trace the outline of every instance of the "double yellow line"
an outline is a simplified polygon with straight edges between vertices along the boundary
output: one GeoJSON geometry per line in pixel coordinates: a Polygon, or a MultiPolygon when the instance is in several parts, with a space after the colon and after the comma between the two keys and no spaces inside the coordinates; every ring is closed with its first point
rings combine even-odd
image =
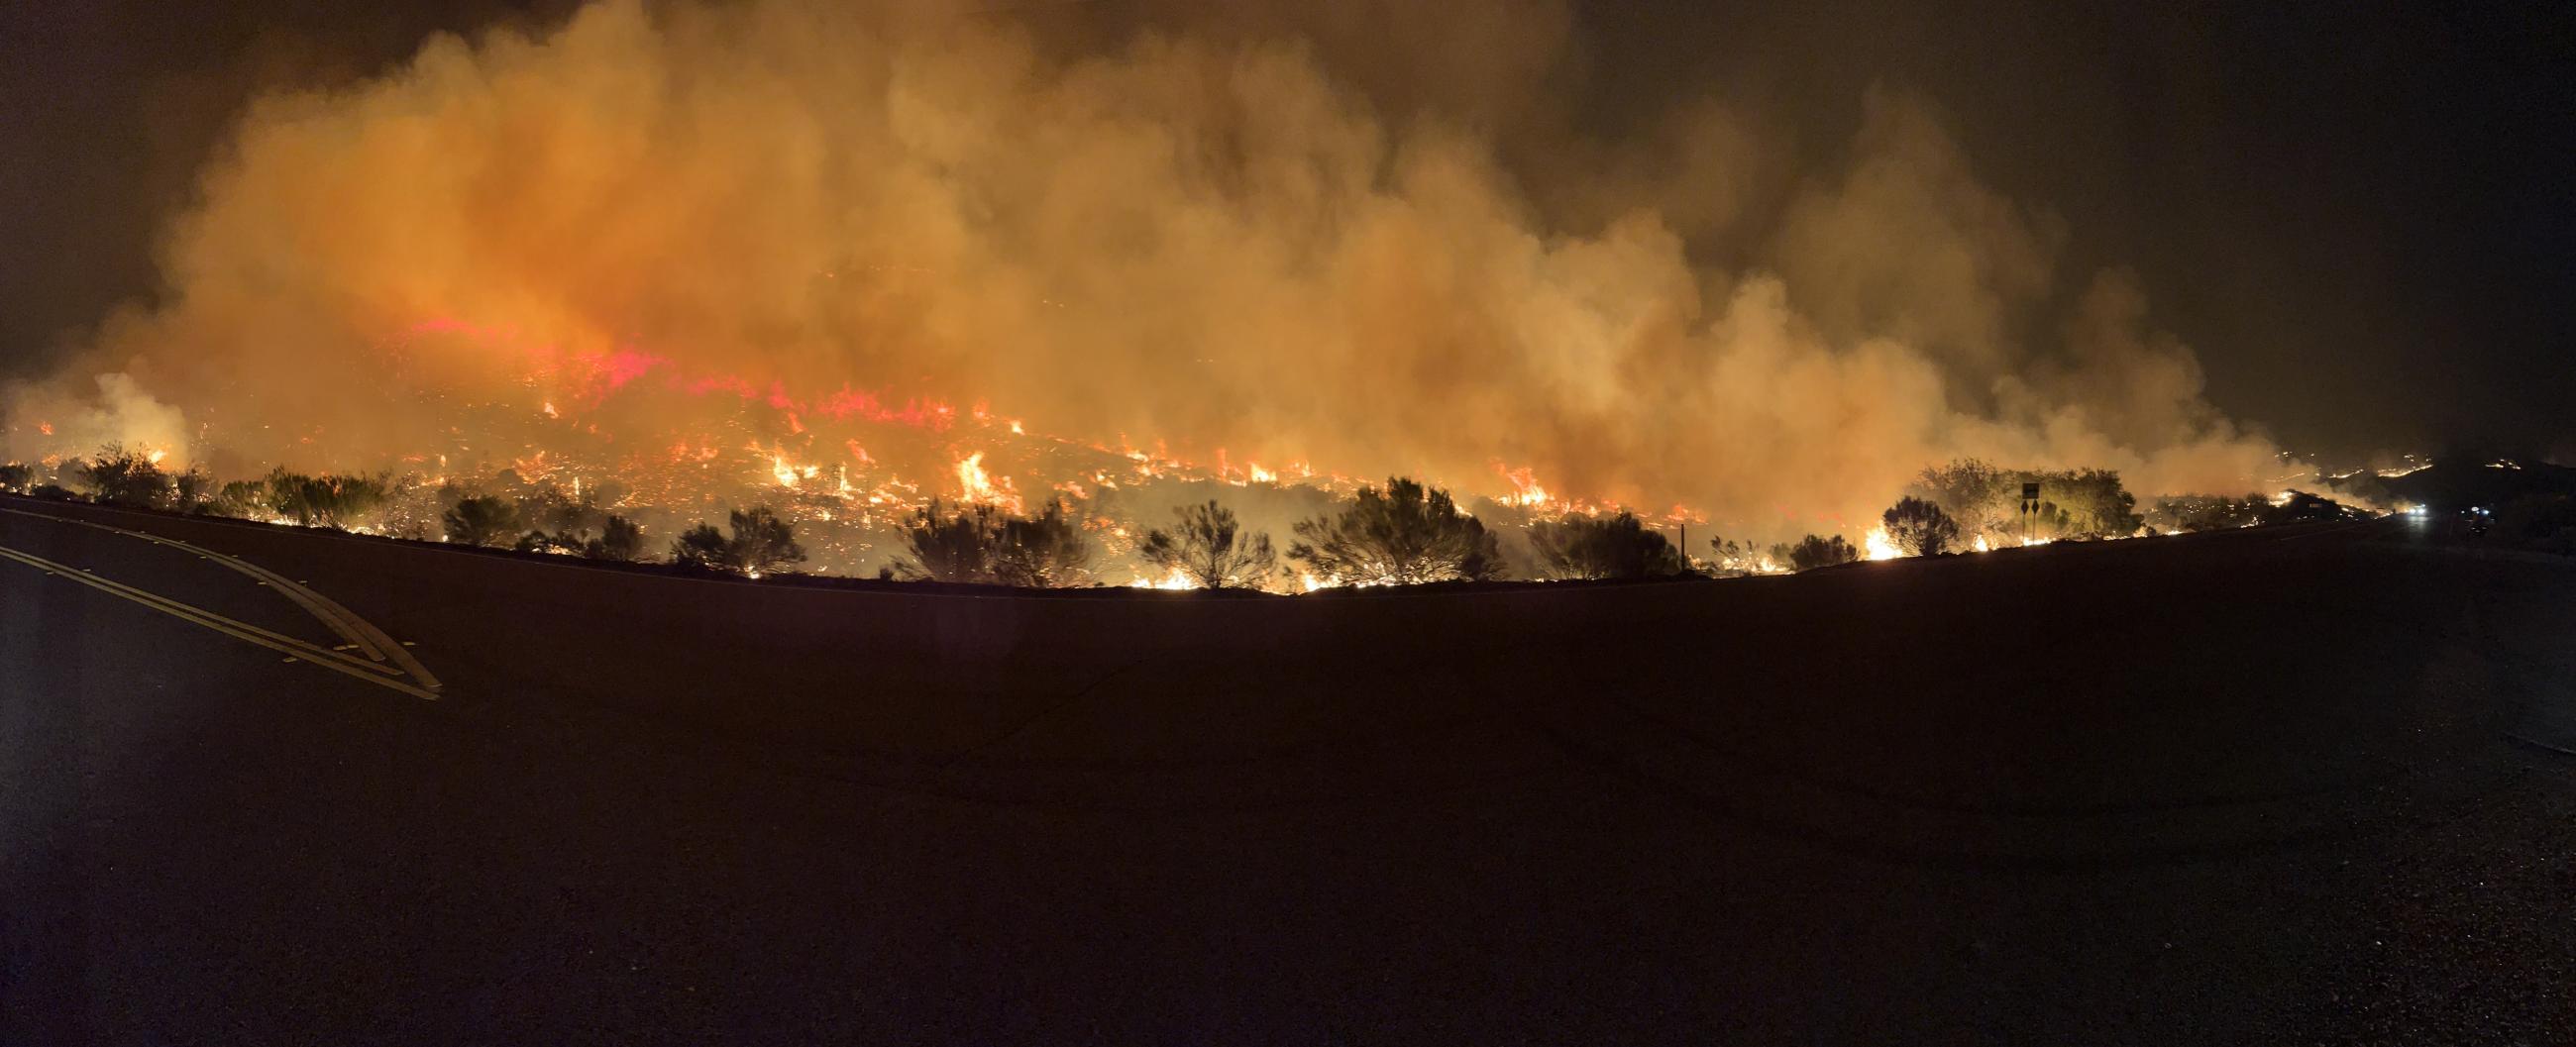
{"type": "Polygon", "coordinates": [[[369,657],[362,659],[248,623],[16,549],[0,546],[0,559],[13,560],[189,622],[364,681],[425,700],[436,700],[443,685],[403,648],[372,625],[319,594],[264,568],[192,545],[136,531],[16,510],[1,511],[124,534],[195,553],[252,577],[281,592],[369,657]],[[388,656],[397,664],[383,664],[388,656]]]}

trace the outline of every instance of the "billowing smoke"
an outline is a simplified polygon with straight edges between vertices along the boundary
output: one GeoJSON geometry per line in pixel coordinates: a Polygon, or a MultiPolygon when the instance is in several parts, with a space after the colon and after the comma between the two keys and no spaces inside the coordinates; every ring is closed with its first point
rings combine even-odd
{"type": "Polygon", "coordinates": [[[201,201],[167,233],[162,297],[107,319],[60,377],[6,394],[7,451],[21,456],[69,449],[36,428],[80,419],[81,440],[173,441],[220,468],[385,468],[462,448],[502,463],[570,430],[642,451],[763,403],[792,418],[760,423],[816,461],[935,482],[948,459],[902,462],[827,421],[980,402],[1040,433],[1367,477],[1409,472],[1472,491],[1510,491],[1497,467],[1523,468],[1554,493],[1659,510],[1678,503],[1755,532],[1872,515],[1922,466],[1965,455],[2026,467],[2115,467],[2141,492],[2249,489],[2273,452],[2206,404],[2192,351],[2149,323],[2145,293],[2130,274],[2065,272],[2063,223],[1988,189],[1924,100],[1874,91],[1838,162],[1789,170],[1770,116],[1716,94],[1676,99],[1630,140],[1584,133],[1543,90],[1573,59],[1561,10],[1508,3],[1434,20],[1399,4],[1317,16],[1234,11],[1221,29],[1188,8],[1122,25],[1033,25],[1012,16],[775,0],[710,7],[596,3],[550,34],[431,39],[403,69],[354,89],[261,98],[204,174],[201,201]]]}

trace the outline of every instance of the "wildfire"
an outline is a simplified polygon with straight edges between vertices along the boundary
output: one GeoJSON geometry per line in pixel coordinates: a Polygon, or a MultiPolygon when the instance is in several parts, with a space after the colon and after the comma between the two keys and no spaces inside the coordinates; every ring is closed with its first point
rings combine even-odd
{"type": "Polygon", "coordinates": [[[956,469],[962,499],[969,504],[990,504],[1012,513],[1020,512],[1024,506],[1013,484],[1007,477],[1001,478],[998,485],[983,465],[987,452],[978,451],[959,460],[956,469]]]}
{"type": "Polygon", "coordinates": [[[1973,551],[1982,553],[1991,551],[1992,547],[1986,535],[1981,533],[1974,537],[1973,551]]]}
{"type": "Polygon", "coordinates": [[[1901,557],[1905,555],[1892,539],[1884,526],[1872,527],[1866,534],[1864,540],[1866,558],[1872,561],[1888,560],[1901,557]]]}
{"type": "Polygon", "coordinates": [[[1501,499],[1504,504],[1523,507],[1538,508],[1548,505],[1552,500],[1550,493],[1535,480],[1533,469],[1526,467],[1508,470],[1498,462],[1494,468],[1515,487],[1515,492],[1501,499]]]}
{"type": "Polygon", "coordinates": [[[772,475],[782,487],[795,488],[801,481],[816,478],[819,474],[819,467],[810,465],[801,467],[790,465],[783,454],[772,453],[772,475]]]}
{"type": "Polygon", "coordinates": [[[1173,591],[1200,589],[1198,581],[1179,568],[1172,568],[1164,577],[1157,579],[1141,575],[1129,583],[1131,588],[1173,591]]]}

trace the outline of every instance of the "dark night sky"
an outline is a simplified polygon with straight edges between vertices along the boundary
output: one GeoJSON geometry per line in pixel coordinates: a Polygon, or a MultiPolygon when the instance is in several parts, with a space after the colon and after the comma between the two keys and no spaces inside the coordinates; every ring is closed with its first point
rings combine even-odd
{"type": "MultiPolygon", "coordinates": [[[[1974,3],[1936,13],[1911,4],[1801,3],[1748,8],[1676,2],[1596,4],[1577,17],[1587,54],[1583,118],[1611,122],[1648,100],[1713,83],[1823,129],[1819,144],[1847,134],[1872,83],[1917,90],[1943,107],[1987,182],[2064,215],[2074,232],[2066,262],[2077,271],[2126,264],[2143,274],[2159,319],[2198,349],[2218,406],[2264,425],[2295,451],[2348,453],[2489,442],[2576,458],[2576,367],[2564,338],[2576,313],[2576,198],[2566,186],[2576,133],[2576,17],[2559,6],[1974,3]]],[[[0,377],[38,368],[54,344],[154,284],[150,253],[155,226],[179,203],[230,112],[261,84],[345,81],[403,59],[428,31],[558,15],[568,4],[381,2],[356,16],[283,0],[235,0],[202,4],[42,3],[12,8],[0,49],[0,377]]]]}

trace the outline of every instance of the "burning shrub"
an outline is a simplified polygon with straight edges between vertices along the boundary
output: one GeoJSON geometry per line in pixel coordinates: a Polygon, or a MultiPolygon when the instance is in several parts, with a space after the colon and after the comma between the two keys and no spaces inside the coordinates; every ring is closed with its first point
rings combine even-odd
{"type": "Polygon", "coordinates": [[[263,480],[228,481],[213,495],[210,511],[218,515],[239,518],[251,518],[265,515],[271,511],[267,483],[263,480]]]}
{"type": "Polygon", "coordinates": [[[200,468],[194,466],[173,477],[173,507],[183,511],[202,513],[212,512],[219,487],[212,474],[200,468]]]}
{"type": "Polygon", "coordinates": [[[1556,579],[1634,579],[1675,576],[1684,572],[1680,555],[1662,534],[1647,528],[1631,514],[1625,512],[1606,518],[1569,515],[1557,521],[1542,521],[1531,524],[1528,535],[1545,577],[1556,579]]]}
{"type": "Polygon", "coordinates": [[[2262,511],[2259,522],[2270,524],[2295,522],[2345,520],[2365,518],[2368,514],[2314,494],[2292,491],[2289,498],[2262,511]]]}
{"type": "Polygon", "coordinates": [[[2168,530],[2199,532],[2250,526],[2259,522],[2263,512],[2270,507],[2267,500],[2259,494],[2249,494],[2240,499],[2218,496],[2178,496],[2161,499],[2149,515],[2168,530]]]}
{"type": "MultiPolygon", "coordinates": [[[[730,538],[712,525],[701,523],[683,532],[670,549],[673,564],[707,570],[728,570],[759,576],[805,560],[808,556],[794,538],[792,525],[777,516],[766,506],[729,512],[730,538]]],[[[640,530],[635,540],[640,544],[640,530]]]]}
{"type": "Polygon", "coordinates": [[[1928,556],[1939,555],[1957,543],[1960,535],[1959,525],[1937,504],[1913,497],[1905,497],[1883,513],[1882,520],[1889,539],[1907,556],[1928,556]]]}
{"type": "Polygon", "coordinates": [[[281,469],[271,473],[266,482],[268,500],[273,511],[294,519],[299,525],[341,528],[383,504],[387,496],[386,480],[381,477],[325,475],[317,477],[289,473],[281,469]]]}
{"type": "Polygon", "coordinates": [[[1788,551],[1787,560],[1794,570],[1801,571],[1855,562],[1860,558],[1860,551],[1840,535],[1824,536],[1809,534],[1788,551]]]}
{"type": "Polygon", "coordinates": [[[532,530],[524,534],[513,547],[516,551],[560,555],[581,555],[587,541],[586,534],[572,531],[558,531],[550,533],[539,530],[532,530]]]}
{"type": "Polygon", "coordinates": [[[1748,541],[1738,541],[1716,536],[1709,540],[1715,574],[1719,577],[1738,577],[1755,574],[1780,572],[1786,565],[1786,546],[1777,544],[1767,549],[1748,541]]]}
{"type": "Polygon", "coordinates": [[[1204,503],[1173,508],[1178,524],[1176,531],[1151,530],[1137,552],[1147,562],[1166,571],[1179,571],[1204,588],[1259,588],[1276,570],[1276,556],[1267,533],[1242,535],[1235,514],[1212,499],[1204,503]]]}
{"type": "Polygon", "coordinates": [[[1337,516],[1312,518],[1294,525],[1300,540],[1292,545],[1289,554],[1321,575],[1349,584],[1416,584],[1455,580],[1491,580],[1502,575],[1502,561],[1496,539],[1476,519],[1459,511],[1446,490],[1430,489],[1410,478],[1390,478],[1386,490],[1362,486],[1354,503],[1337,516]]]}
{"type": "Polygon", "coordinates": [[[498,546],[522,529],[519,512],[512,503],[496,496],[465,497],[444,513],[441,519],[447,539],[452,543],[481,547],[498,546]]]}
{"type": "Polygon", "coordinates": [[[80,476],[93,490],[95,500],[101,503],[131,508],[168,509],[175,498],[173,481],[147,455],[110,444],[80,468],[80,476]]]}
{"type": "Polygon", "coordinates": [[[23,493],[27,490],[34,477],[34,468],[23,463],[10,462],[0,465],[0,491],[23,493]]]}

